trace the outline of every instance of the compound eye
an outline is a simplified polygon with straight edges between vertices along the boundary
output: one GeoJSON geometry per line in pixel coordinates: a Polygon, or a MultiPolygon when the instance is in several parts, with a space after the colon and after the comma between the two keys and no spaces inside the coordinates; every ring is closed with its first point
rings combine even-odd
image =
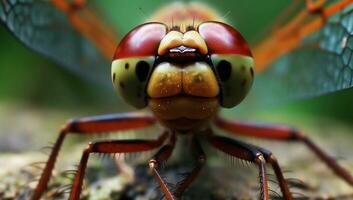
{"type": "Polygon", "coordinates": [[[159,23],[148,23],[139,26],[130,31],[122,40],[117,48],[112,64],[111,72],[113,85],[116,90],[123,98],[127,103],[137,108],[142,108],[147,105],[146,96],[146,85],[154,63],[160,41],[166,35],[167,29],[166,25],[159,23]]]}
{"type": "Polygon", "coordinates": [[[247,43],[239,32],[229,25],[224,23],[218,22],[204,22],[198,26],[198,31],[203,38],[206,42],[208,47],[211,54],[231,54],[248,56],[252,57],[251,52],[247,43]]]}
{"type": "Polygon", "coordinates": [[[122,40],[116,50],[114,58],[115,59],[127,58],[132,57],[155,56],[160,42],[167,32],[167,26],[161,23],[147,23],[139,26],[130,31],[122,40]]]}
{"type": "Polygon", "coordinates": [[[254,63],[251,52],[247,43],[239,32],[229,25],[219,22],[204,22],[198,26],[198,31],[205,41],[209,51],[213,65],[217,74],[221,91],[220,99],[220,103],[223,107],[230,108],[235,106],[241,102],[246,96],[252,85],[254,77],[254,71],[253,67],[254,63]]]}

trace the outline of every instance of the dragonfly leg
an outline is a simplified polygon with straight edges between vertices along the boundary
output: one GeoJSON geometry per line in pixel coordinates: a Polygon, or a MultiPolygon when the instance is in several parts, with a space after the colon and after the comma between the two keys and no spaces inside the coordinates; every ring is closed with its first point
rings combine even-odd
{"type": "Polygon", "coordinates": [[[192,151],[194,155],[193,155],[197,163],[196,164],[196,165],[184,180],[178,184],[178,186],[175,192],[175,196],[179,198],[181,197],[183,193],[190,185],[195,179],[199,173],[206,161],[206,156],[199,142],[195,136],[192,141],[192,151]]]}
{"type": "Polygon", "coordinates": [[[291,192],[290,192],[288,184],[284,177],[282,170],[276,158],[273,154],[273,153],[265,149],[259,147],[253,146],[256,148],[262,153],[267,163],[271,164],[273,171],[274,171],[279,185],[283,196],[285,200],[292,200],[293,198],[291,192]]]}
{"type": "Polygon", "coordinates": [[[176,137],[175,139],[175,134],[173,134],[169,143],[165,145],[154,155],[152,159],[149,160],[149,168],[150,168],[164,195],[167,200],[174,200],[176,199],[173,194],[168,187],[167,183],[163,179],[160,174],[159,169],[162,164],[170,157],[174,149],[175,145],[176,137]]]}
{"type": "Polygon", "coordinates": [[[284,141],[297,141],[303,143],[317,156],[337,175],[343,179],[349,184],[353,186],[353,178],[351,174],[337,162],[334,158],[329,155],[318,146],[308,137],[300,131],[296,129],[291,128],[284,126],[268,125],[251,123],[236,121],[231,121],[219,118],[215,122],[217,126],[234,134],[260,138],[277,140],[284,141]]]}
{"type": "Polygon", "coordinates": [[[252,146],[242,142],[233,139],[227,138],[222,136],[210,135],[207,139],[210,144],[217,149],[225,153],[237,158],[257,164],[259,168],[259,172],[260,194],[260,200],[269,200],[268,177],[267,179],[266,169],[265,164],[266,166],[266,161],[263,154],[256,148],[252,146]]]}
{"type": "Polygon", "coordinates": [[[65,138],[67,134],[71,133],[72,134],[86,135],[99,134],[106,134],[110,132],[141,128],[151,125],[155,123],[155,119],[150,116],[131,113],[124,113],[120,114],[116,114],[106,115],[91,117],[82,118],[68,121],[61,130],[57,139],[53,147],[44,169],[33,194],[30,200],[39,200],[46,188],[53,170],[57,157],[65,138]]]}
{"type": "Polygon", "coordinates": [[[270,200],[268,189],[268,180],[266,172],[266,161],[263,154],[259,150],[253,146],[236,140],[221,136],[218,136],[211,133],[207,137],[207,141],[215,148],[231,156],[250,162],[254,163],[259,167],[260,199],[263,200],[270,200]]]}
{"type": "Polygon", "coordinates": [[[168,132],[164,132],[158,139],[152,140],[121,140],[107,141],[95,142],[89,143],[88,147],[84,150],[74,180],[69,198],[69,200],[78,200],[80,196],[84,176],[87,165],[88,160],[91,153],[115,154],[116,153],[126,153],[139,152],[148,151],[160,147],[169,136],[168,132]]]}

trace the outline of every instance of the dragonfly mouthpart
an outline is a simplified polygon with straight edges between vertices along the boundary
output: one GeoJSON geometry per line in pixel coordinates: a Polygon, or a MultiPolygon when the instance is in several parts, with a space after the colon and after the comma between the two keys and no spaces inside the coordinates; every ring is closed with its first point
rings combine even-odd
{"type": "Polygon", "coordinates": [[[170,53],[185,53],[196,52],[196,49],[195,48],[187,47],[183,45],[176,47],[169,50],[170,53]]]}
{"type": "Polygon", "coordinates": [[[169,52],[163,55],[156,58],[155,64],[156,66],[161,63],[164,62],[177,63],[181,67],[185,66],[184,65],[184,64],[196,62],[205,62],[209,64],[211,63],[210,57],[208,55],[204,55],[200,53],[197,49],[182,45],[177,47],[176,47],[169,50],[169,52]]]}

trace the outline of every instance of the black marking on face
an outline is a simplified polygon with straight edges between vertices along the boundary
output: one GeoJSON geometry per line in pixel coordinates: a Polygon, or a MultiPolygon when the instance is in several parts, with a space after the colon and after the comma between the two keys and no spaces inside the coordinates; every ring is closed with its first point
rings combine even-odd
{"type": "Polygon", "coordinates": [[[254,71],[252,67],[250,69],[251,76],[254,77],[254,71]]]}
{"type": "Polygon", "coordinates": [[[115,72],[114,74],[113,72],[113,82],[115,82],[116,76],[115,72]]]}
{"type": "Polygon", "coordinates": [[[125,63],[125,68],[126,70],[129,69],[129,63],[125,63]]]}
{"type": "Polygon", "coordinates": [[[125,84],[123,82],[119,82],[120,87],[123,89],[125,88],[125,84]]]}
{"type": "Polygon", "coordinates": [[[231,63],[225,60],[221,60],[216,67],[216,69],[218,73],[219,77],[221,81],[227,81],[230,77],[232,72],[232,68],[231,63]]]}
{"type": "Polygon", "coordinates": [[[150,65],[145,61],[139,61],[136,66],[136,75],[139,80],[139,81],[143,82],[146,81],[150,68],[150,65]]]}

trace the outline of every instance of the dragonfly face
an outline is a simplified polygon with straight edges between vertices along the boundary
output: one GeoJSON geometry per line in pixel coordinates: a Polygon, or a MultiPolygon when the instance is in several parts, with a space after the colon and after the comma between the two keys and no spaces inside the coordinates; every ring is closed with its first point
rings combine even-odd
{"type": "Polygon", "coordinates": [[[227,108],[234,107],[244,99],[252,84],[254,76],[252,55],[246,42],[237,30],[226,24],[219,22],[204,22],[197,26],[169,27],[160,23],[149,23],[138,26],[127,34],[117,48],[112,65],[112,78],[114,86],[126,102],[137,108],[149,107],[160,122],[166,126],[175,130],[190,130],[199,129],[207,125],[209,120],[214,116],[220,106],[227,108]]]}

